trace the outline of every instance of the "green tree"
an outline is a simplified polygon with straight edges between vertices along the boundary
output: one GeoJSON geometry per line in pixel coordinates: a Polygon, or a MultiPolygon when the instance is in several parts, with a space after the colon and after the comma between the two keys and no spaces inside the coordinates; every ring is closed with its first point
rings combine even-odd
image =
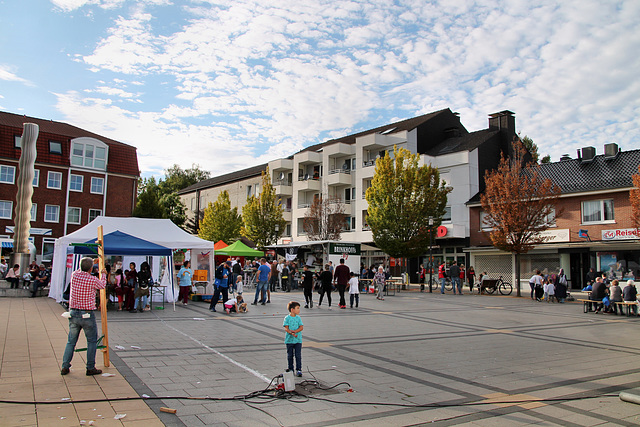
{"type": "Polygon", "coordinates": [[[549,154],[546,155],[540,159],[538,147],[531,138],[526,135],[520,140],[524,146],[530,153],[534,162],[537,163],[539,162],[543,164],[550,163],[551,159],[549,154]]]}
{"type": "Polygon", "coordinates": [[[210,172],[201,170],[199,165],[193,164],[191,168],[182,170],[179,165],[176,164],[165,170],[165,179],[160,181],[159,185],[164,193],[168,193],[177,192],[189,186],[204,180],[210,178],[210,172]]]}
{"type": "Polygon", "coordinates": [[[375,171],[371,187],[366,190],[366,199],[369,205],[367,221],[371,228],[375,244],[390,256],[402,258],[419,256],[428,251],[430,239],[429,235],[436,229],[445,213],[447,194],[451,191],[440,178],[438,169],[429,165],[419,166],[419,154],[412,154],[406,149],[394,147],[394,155],[381,157],[376,162],[375,171]],[[435,227],[429,230],[426,219],[433,216],[435,227]]]}
{"type": "Polygon", "coordinates": [[[216,242],[222,240],[229,245],[234,242],[240,237],[243,222],[240,214],[239,216],[237,207],[231,208],[231,204],[228,192],[225,189],[218,197],[215,203],[210,202],[204,212],[204,217],[201,223],[198,235],[200,238],[216,242]]]}
{"type": "Polygon", "coordinates": [[[133,212],[133,217],[152,218],[163,218],[164,209],[160,203],[160,191],[157,183],[154,177],[149,177],[151,178],[139,179],[138,184],[138,193],[137,202],[133,212]]]}
{"type": "Polygon", "coordinates": [[[270,181],[269,168],[262,175],[262,182],[261,186],[262,190],[259,196],[251,196],[242,210],[242,216],[244,223],[241,233],[244,236],[253,241],[261,249],[269,245],[276,243],[278,239],[283,233],[286,222],[283,217],[283,207],[277,197],[273,186],[270,181]]]}
{"type": "Polygon", "coordinates": [[[180,190],[196,183],[202,180],[209,178],[209,172],[201,170],[198,165],[193,164],[190,169],[182,170],[177,164],[165,170],[165,177],[157,182],[154,177],[139,180],[138,191],[138,199],[132,216],[150,218],[168,218],[177,225],[183,227],[186,220],[186,207],[181,201],[177,193],[180,190]]]}

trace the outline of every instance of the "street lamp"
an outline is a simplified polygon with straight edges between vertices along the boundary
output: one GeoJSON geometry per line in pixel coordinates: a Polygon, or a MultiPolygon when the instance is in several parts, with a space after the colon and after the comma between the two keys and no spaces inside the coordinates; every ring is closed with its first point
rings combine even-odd
{"type": "Polygon", "coordinates": [[[274,241],[275,239],[275,244],[277,244],[277,241],[279,229],[279,224],[275,224],[274,228],[275,232],[275,236],[274,241]]]}
{"type": "Polygon", "coordinates": [[[429,282],[429,293],[432,293],[432,287],[433,279],[432,281],[433,271],[433,264],[432,259],[433,261],[432,252],[432,228],[434,223],[433,216],[429,216],[428,222],[429,226],[430,245],[429,258],[430,277],[429,282]]]}

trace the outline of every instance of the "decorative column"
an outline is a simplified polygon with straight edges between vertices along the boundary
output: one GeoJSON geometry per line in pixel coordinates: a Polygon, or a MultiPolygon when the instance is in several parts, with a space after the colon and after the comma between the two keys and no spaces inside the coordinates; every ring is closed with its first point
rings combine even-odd
{"type": "Polygon", "coordinates": [[[12,264],[20,264],[20,275],[28,270],[30,259],[28,240],[30,233],[30,228],[34,174],[35,172],[34,168],[36,156],[36,142],[39,132],[39,126],[30,122],[23,125],[23,133],[21,139],[21,154],[19,162],[19,172],[17,182],[17,190],[14,223],[14,238],[13,245],[12,264]]]}

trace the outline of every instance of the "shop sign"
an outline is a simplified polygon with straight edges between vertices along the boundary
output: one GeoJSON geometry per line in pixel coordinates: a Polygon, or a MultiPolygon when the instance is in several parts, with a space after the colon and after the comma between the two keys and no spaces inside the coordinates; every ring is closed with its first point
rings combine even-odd
{"type": "Polygon", "coordinates": [[[624,240],[637,239],[639,238],[638,234],[638,230],[633,228],[626,229],[620,229],[602,230],[602,240],[610,241],[615,240],[624,240]]]}
{"type": "Polygon", "coordinates": [[[446,226],[442,226],[442,225],[437,228],[437,236],[438,238],[442,238],[446,236],[448,232],[448,230],[446,226]]]}
{"type": "Polygon", "coordinates": [[[329,243],[329,254],[336,254],[340,255],[344,254],[351,255],[357,255],[357,256],[361,255],[361,248],[360,244],[346,243],[342,243],[339,242],[335,243],[329,243]]]}
{"type": "Polygon", "coordinates": [[[540,232],[539,235],[545,237],[545,243],[549,243],[568,242],[570,241],[570,229],[547,229],[547,230],[540,232]]]}

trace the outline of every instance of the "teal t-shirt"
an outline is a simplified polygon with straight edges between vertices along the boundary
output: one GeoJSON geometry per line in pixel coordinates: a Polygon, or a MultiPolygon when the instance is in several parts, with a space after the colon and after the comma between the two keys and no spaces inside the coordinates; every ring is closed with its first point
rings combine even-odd
{"type": "Polygon", "coordinates": [[[193,276],[193,272],[190,268],[186,268],[183,266],[179,272],[178,275],[180,279],[179,284],[179,286],[190,286],[192,285],[191,280],[192,274],[193,276]]]}
{"type": "MultiPolygon", "coordinates": [[[[284,318],[283,327],[288,326],[290,331],[298,330],[297,329],[304,324],[303,323],[299,315],[295,316],[288,315],[284,318]]],[[[302,331],[297,333],[297,337],[285,332],[285,344],[291,344],[302,343],[302,331]]]]}

